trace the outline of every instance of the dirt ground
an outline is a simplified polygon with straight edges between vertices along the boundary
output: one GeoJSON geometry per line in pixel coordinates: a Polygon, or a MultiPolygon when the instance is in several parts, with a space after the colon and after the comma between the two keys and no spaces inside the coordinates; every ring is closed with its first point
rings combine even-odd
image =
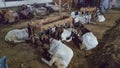
{"type": "MultiPolygon", "coordinates": [[[[99,61],[101,65],[104,61],[100,61],[101,60],[99,59],[103,60],[107,58],[102,57],[104,58],[101,59],[100,56],[98,61],[96,61],[98,57],[99,56],[102,54],[100,50],[106,45],[110,44],[110,42],[105,40],[109,40],[113,41],[115,40],[111,40],[114,38],[108,38],[109,37],[114,36],[114,32],[113,35],[109,35],[109,32],[108,34],[109,36],[105,38],[107,38],[109,39],[105,39],[104,36],[105,35],[107,34],[105,33],[116,25],[115,21],[119,18],[120,18],[120,11],[116,10],[110,10],[105,13],[106,19],[106,21],[101,23],[96,22],[95,24],[89,24],[85,25],[85,27],[92,31],[96,36],[98,39],[100,44],[94,49],[90,51],[81,50],[77,49],[75,45],[71,42],[70,43],[66,43],[69,47],[73,49],[74,53],[74,56],[68,67],[69,68],[100,68],[99,66],[99,61]],[[85,54],[88,52],[92,52],[91,54],[87,55],[85,54]],[[103,43],[105,44],[102,44],[103,43]]],[[[28,22],[30,21],[28,20],[23,21],[25,20],[21,21],[12,25],[8,24],[9,25],[4,25],[0,26],[0,50],[2,54],[3,55],[7,56],[7,61],[9,68],[55,68],[55,66],[50,67],[46,64],[40,61],[42,60],[38,59],[40,58],[38,54],[38,53],[35,48],[32,47],[33,44],[29,43],[21,43],[17,44],[9,43],[5,42],[4,39],[5,36],[8,31],[13,29],[22,28],[26,27],[28,22]],[[13,47],[11,46],[16,45],[13,47]],[[24,67],[21,67],[22,66],[24,67]]],[[[107,68],[118,68],[113,66],[114,67],[106,67],[107,68]]],[[[51,14],[53,15],[49,15],[52,16],[57,14],[51,14]]],[[[113,44],[115,43],[117,42],[113,42],[113,44]]],[[[101,68],[105,68],[105,67],[101,67],[101,68]]],[[[118,54],[120,54],[119,52],[118,54]]],[[[104,64],[102,65],[104,66],[104,64]]],[[[120,31],[120,28],[119,29],[120,31]]],[[[111,31],[112,32],[112,29],[111,31]]],[[[120,45],[120,42],[119,43],[120,45]]]]}

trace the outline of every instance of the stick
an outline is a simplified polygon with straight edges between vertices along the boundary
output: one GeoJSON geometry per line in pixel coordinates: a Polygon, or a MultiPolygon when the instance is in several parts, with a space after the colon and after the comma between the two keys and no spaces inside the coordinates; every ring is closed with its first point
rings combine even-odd
{"type": "Polygon", "coordinates": [[[31,36],[30,34],[32,41],[32,43],[35,43],[34,33],[34,29],[32,28],[30,24],[31,23],[33,23],[33,21],[29,21],[31,22],[29,24],[28,22],[28,27],[30,27],[31,32],[31,36]]]}
{"type": "Polygon", "coordinates": [[[59,9],[60,7],[59,11],[60,16],[61,14],[61,0],[59,0],[59,9]]]}

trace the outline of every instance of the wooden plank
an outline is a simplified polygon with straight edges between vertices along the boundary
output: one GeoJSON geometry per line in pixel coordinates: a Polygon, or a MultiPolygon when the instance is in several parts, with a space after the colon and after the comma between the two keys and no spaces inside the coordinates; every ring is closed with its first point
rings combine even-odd
{"type": "MultiPolygon", "coordinates": [[[[34,33],[33,29],[29,23],[28,22],[28,26],[30,29],[31,33],[30,38],[31,36],[32,43],[35,43],[34,33]]],[[[33,23],[32,20],[31,23],[33,23]]]]}
{"type": "Polygon", "coordinates": [[[50,17],[45,19],[39,20],[34,21],[34,23],[30,23],[30,25],[34,26],[44,24],[44,23],[56,21],[62,18],[62,16],[58,16],[54,17],[50,17]]]}
{"type": "Polygon", "coordinates": [[[83,7],[79,9],[81,10],[79,11],[84,12],[84,11],[87,12],[91,12],[96,10],[96,7],[83,7]]]}
{"type": "Polygon", "coordinates": [[[72,20],[74,20],[70,17],[71,18],[64,19],[59,21],[53,22],[49,24],[44,25],[40,27],[41,31],[48,30],[46,29],[53,28],[54,26],[63,25],[66,23],[70,23],[68,24],[72,25],[72,20]]]}
{"type": "Polygon", "coordinates": [[[72,17],[69,17],[67,18],[66,16],[64,20],[64,17],[61,17],[61,19],[60,20],[57,20],[58,18],[57,19],[45,19],[45,21],[42,21],[42,20],[37,20],[37,22],[36,21],[32,21],[28,25],[30,27],[31,30],[31,40],[32,40],[32,43],[35,43],[35,38],[34,37],[35,34],[37,34],[37,32],[43,32],[44,30],[48,30],[49,28],[53,28],[54,26],[58,26],[58,25],[64,25],[65,23],[69,23],[72,26],[72,21],[73,21],[73,18],[72,17]],[[47,24],[45,24],[46,22],[47,24]],[[52,21],[49,20],[52,20],[52,21]],[[49,21],[47,22],[47,21],[49,21]],[[55,20],[56,20],[56,21],[55,20]],[[40,22],[39,22],[40,21],[40,22]],[[53,21],[53,22],[52,22],[53,21]]]}

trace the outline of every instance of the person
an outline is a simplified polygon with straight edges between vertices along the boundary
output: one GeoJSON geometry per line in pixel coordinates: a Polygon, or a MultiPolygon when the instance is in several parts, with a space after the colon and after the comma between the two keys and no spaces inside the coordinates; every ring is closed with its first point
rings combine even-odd
{"type": "Polygon", "coordinates": [[[117,0],[110,0],[109,10],[110,9],[114,7],[118,7],[117,0]]]}
{"type": "Polygon", "coordinates": [[[78,0],[77,7],[77,9],[79,9],[84,6],[84,0],[78,0]]]}
{"type": "Polygon", "coordinates": [[[91,6],[92,6],[93,2],[93,0],[85,0],[85,6],[88,6],[86,7],[91,6]]]}
{"type": "Polygon", "coordinates": [[[109,0],[101,0],[101,5],[100,5],[102,12],[105,12],[109,7],[109,0]]]}
{"type": "Polygon", "coordinates": [[[2,56],[1,50],[0,52],[0,68],[8,68],[8,66],[6,62],[6,56],[2,56]]]}

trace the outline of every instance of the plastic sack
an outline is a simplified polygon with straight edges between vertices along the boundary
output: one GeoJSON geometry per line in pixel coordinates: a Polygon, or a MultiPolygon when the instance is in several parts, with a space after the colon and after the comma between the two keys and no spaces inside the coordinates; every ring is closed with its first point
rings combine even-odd
{"type": "Polygon", "coordinates": [[[82,40],[81,38],[83,44],[86,46],[86,50],[90,50],[96,47],[98,44],[97,38],[94,36],[92,32],[87,32],[89,33],[86,33],[82,36],[82,40]]]}
{"type": "Polygon", "coordinates": [[[98,15],[98,21],[100,22],[104,22],[105,21],[105,17],[102,15],[98,15]]]}
{"type": "Polygon", "coordinates": [[[8,68],[8,67],[6,63],[6,56],[2,56],[4,57],[0,57],[0,68],[8,68]]]}

